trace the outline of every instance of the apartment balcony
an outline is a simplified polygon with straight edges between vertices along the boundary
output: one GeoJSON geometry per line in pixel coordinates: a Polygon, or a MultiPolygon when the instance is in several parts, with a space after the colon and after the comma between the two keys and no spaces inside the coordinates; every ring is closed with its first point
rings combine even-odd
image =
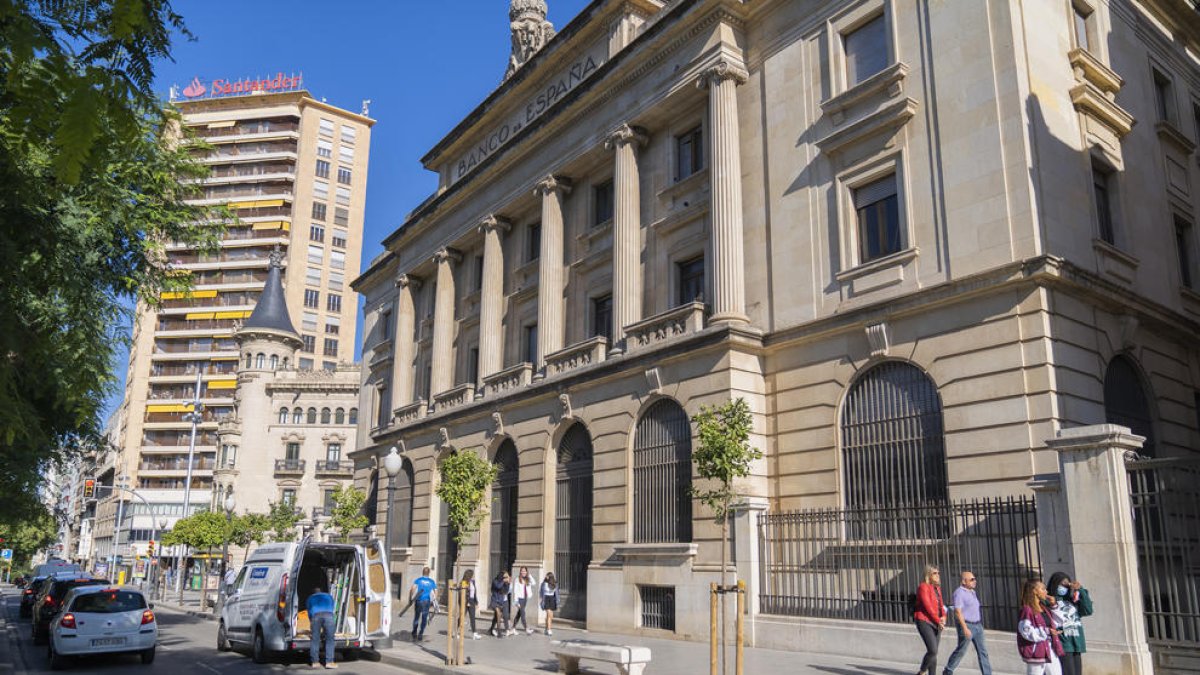
{"type": "Polygon", "coordinates": [[[347,460],[320,460],[316,462],[316,477],[345,478],[352,478],[354,467],[353,461],[347,460]]]}
{"type": "Polygon", "coordinates": [[[508,391],[524,387],[531,383],[532,365],[526,361],[483,378],[485,397],[494,397],[508,391]]]}
{"type": "Polygon", "coordinates": [[[275,459],[274,474],[277,476],[303,476],[306,464],[306,460],[302,459],[275,459]]]}
{"type": "Polygon", "coordinates": [[[204,359],[220,359],[225,358],[236,359],[239,355],[236,349],[222,350],[192,351],[186,349],[182,350],[169,350],[156,349],[151,356],[152,360],[157,361],[170,361],[204,359]]]}
{"type": "Polygon", "coordinates": [[[626,339],[626,351],[631,352],[656,346],[662,343],[675,340],[686,335],[698,332],[704,328],[704,319],[705,305],[701,302],[691,302],[679,306],[625,327],[626,339]]]}
{"type": "Polygon", "coordinates": [[[245,163],[276,160],[287,160],[296,161],[298,157],[297,151],[294,149],[282,151],[278,150],[255,152],[249,152],[242,154],[215,154],[198,158],[200,162],[207,165],[234,163],[245,163]]]}
{"type": "Polygon", "coordinates": [[[281,200],[289,202],[293,200],[293,193],[289,190],[284,192],[274,188],[273,190],[248,190],[233,192],[226,194],[184,200],[187,204],[195,206],[209,206],[225,204],[231,202],[281,200]]]}

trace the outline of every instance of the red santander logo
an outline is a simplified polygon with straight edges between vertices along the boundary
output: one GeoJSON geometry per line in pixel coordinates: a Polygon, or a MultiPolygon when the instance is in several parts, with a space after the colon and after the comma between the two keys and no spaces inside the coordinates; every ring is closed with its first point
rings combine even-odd
{"type": "Polygon", "coordinates": [[[187,97],[192,98],[204,95],[207,91],[205,87],[196,76],[188,86],[184,88],[182,93],[187,97]]]}

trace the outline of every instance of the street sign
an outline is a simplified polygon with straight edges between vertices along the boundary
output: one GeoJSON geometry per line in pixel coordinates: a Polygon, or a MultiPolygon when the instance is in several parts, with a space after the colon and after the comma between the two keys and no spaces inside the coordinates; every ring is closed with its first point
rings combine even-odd
{"type": "Polygon", "coordinates": [[[8,548],[0,550],[0,561],[7,563],[11,562],[13,557],[13,549],[6,549],[8,548]]]}

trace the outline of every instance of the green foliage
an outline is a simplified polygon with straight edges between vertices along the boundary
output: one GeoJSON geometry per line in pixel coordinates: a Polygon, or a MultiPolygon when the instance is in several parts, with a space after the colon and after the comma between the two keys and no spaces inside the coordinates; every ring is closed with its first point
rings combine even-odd
{"type": "Polygon", "coordinates": [[[45,507],[40,505],[40,510],[33,515],[16,524],[0,524],[0,535],[5,541],[1,548],[13,548],[13,569],[25,568],[34,554],[53,543],[57,539],[58,529],[56,521],[45,507]]]}
{"type": "Polygon", "coordinates": [[[247,549],[251,544],[260,544],[266,541],[272,526],[270,519],[266,514],[254,513],[248,513],[232,517],[232,529],[230,543],[247,549]]]}
{"type": "Polygon", "coordinates": [[[202,511],[178,520],[171,530],[162,536],[162,542],[164,546],[184,545],[197,550],[211,550],[219,547],[229,538],[231,531],[230,524],[224,514],[210,511],[202,511]]]}
{"type": "Polygon", "coordinates": [[[693,496],[712,509],[718,521],[723,522],[728,512],[730,505],[737,495],[733,487],[734,480],[749,476],[751,463],[762,457],[762,453],[749,444],[749,437],[752,426],[752,418],[748,404],[740,397],[719,406],[705,406],[693,419],[697,426],[699,445],[692,453],[699,477],[709,480],[710,489],[691,488],[693,496]]]}
{"type": "Polygon", "coordinates": [[[227,216],[226,211],[189,206],[184,201],[193,190],[180,182],[203,177],[207,171],[181,144],[177,113],[164,109],[152,92],[153,62],[168,57],[172,31],[188,35],[167,0],[0,0],[0,318],[0,466],[1,522],[15,523],[36,513],[36,487],[49,466],[86,444],[99,442],[100,410],[115,381],[113,360],[128,339],[126,328],[134,300],[153,305],[162,291],[186,287],[189,277],[170,273],[164,246],[170,240],[211,247],[220,228],[191,226],[194,222],[227,216]]]}
{"type": "Polygon", "coordinates": [[[271,542],[288,542],[295,541],[296,537],[295,528],[300,516],[296,511],[294,504],[288,501],[282,500],[278,502],[271,502],[269,511],[266,517],[269,527],[268,534],[271,542]]]}
{"type": "Polygon", "coordinates": [[[348,541],[350,532],[364,528],[369,524],[369,520],[363,513],[363,506],[367,498],[365,491],[360,490],[351,485],[347,485],[338,488],[331,496],[334,504],[331,516],[331,525],[338,530],[342,542],[348,541]]]}
{"type": "Polygon", "coordinates": [[[488,488],[497,476],[498,468],[474,452],[455,452],[441,463],[441,480],[436,491],[439,498],[448,510],[449,525],[460,547],[465,545],[472,534],[477,532],[487,511],[485,500],[488,488]]]}

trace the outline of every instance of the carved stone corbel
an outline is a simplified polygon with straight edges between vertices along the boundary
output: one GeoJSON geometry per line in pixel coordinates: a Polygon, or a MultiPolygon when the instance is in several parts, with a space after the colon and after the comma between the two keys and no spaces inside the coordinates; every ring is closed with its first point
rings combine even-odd
{"type": "Polygon", "coordinates": [[[560,419],[565,419],[573,416],[573,412],[569,394],[564,392],[559,395],[559,401],[561,409],[560,412],[560,419]]]}
{"type": "Polygon", "coordinates": [[[662,385],[660,373],[657,367],[653,367],[646,370],[644,373],[648,388],[650,394],[656,394],[661,392],[662,385]]]}
{"type": "Polygon", "coordinates": [[[870,346],[870,352],[872,357],[883,357],[889,355],[890,345],[890,332],[887,322],[880,322],[866,326],[865,331],[868,342],[870,346]]]}

